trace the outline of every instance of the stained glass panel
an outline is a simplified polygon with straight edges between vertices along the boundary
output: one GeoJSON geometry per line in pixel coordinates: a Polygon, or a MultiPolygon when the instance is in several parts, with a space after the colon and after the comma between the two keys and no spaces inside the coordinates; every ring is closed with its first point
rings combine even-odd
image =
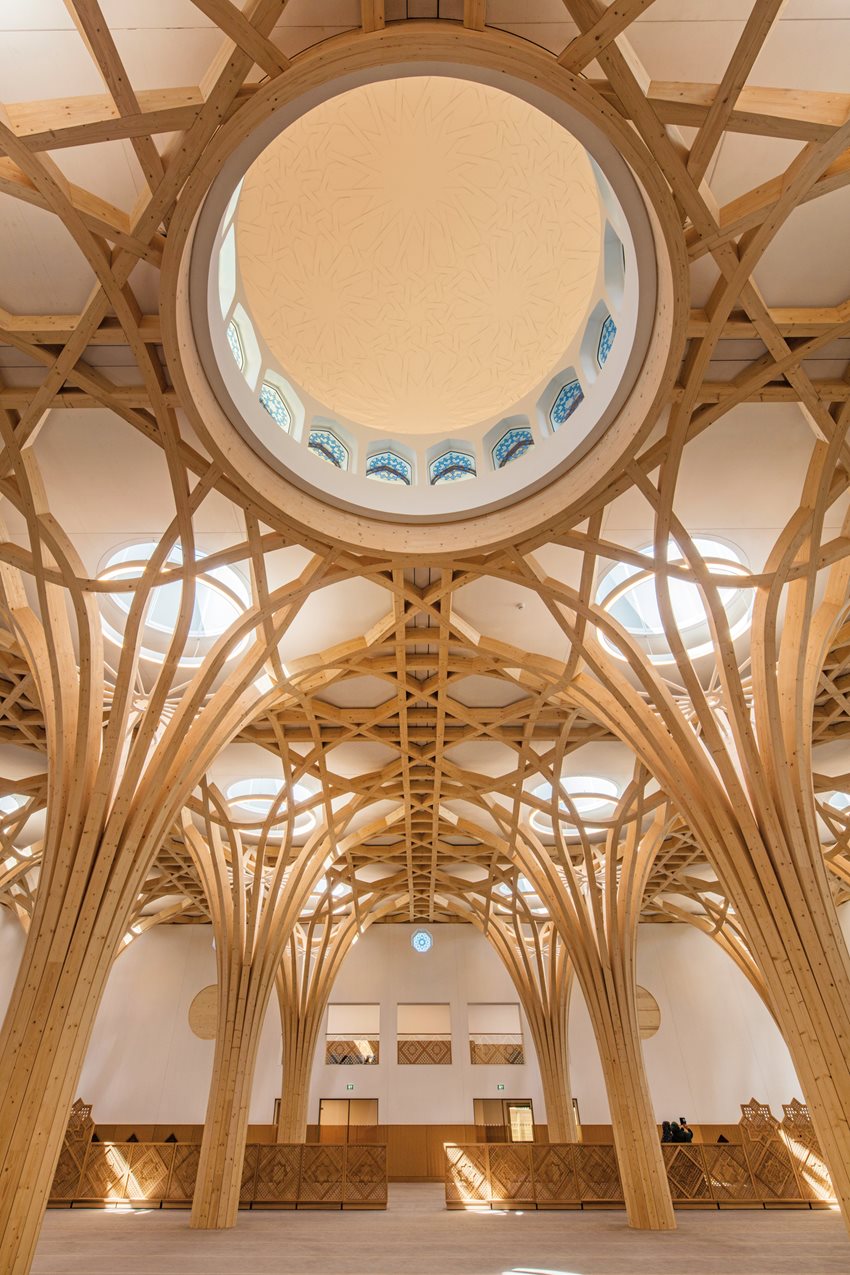
{"type": "Polygon", "coordinates": [[[523,455],[535,444],[531,428],[527,426],[515,426],[508,430],[497,443],[492,451],[494,466],[499,469],[523,455]]]}

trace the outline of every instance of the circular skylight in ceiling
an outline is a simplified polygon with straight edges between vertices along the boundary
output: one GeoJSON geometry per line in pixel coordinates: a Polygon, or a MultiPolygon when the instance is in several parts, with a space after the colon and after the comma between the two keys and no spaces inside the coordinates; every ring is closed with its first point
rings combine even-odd
{"type": "MultiPolygon", "coordinates": [[[[563,814],[562,828],[566,831],[577,831],[571,820],[573,810],[581,819],[584,826],[592,829],[595,820],[606,820],[612,817],[620,792],[617,785],[608,778],[582,775],[561,777],[560,787],[570,799],[571,807],[563,800],[559,800],[559,809],[563,814]]],[[[534,809],[530,817],[530,824],[536,831],[551,835],[553,830],[552,816],[542,810],[534,809]]],[[[553,794],[551,783],[545,782],[532,789],[534,797],[551,804],[553,794]]]]}
{"type": "MultiPolygon", "coordinates": [[[[277,834],[281,832],[286,812],[286,796],[282,779],[261,777],[237,780],[230,784],[226,791],[226,797],[236,813],[248,817],[249,821],[258,827],[265,823],[273,809],[281,821],[271,830],[277,834]]],[[[308,810],[296,814],[293,829],[294,835],[306,834],[316,826],[317,820],[314,811],[308,810]]],[[[294,784],[292,793],[295,804],[302,804],[312,796],[311,792],[304,785],[294,784]]]]}
{"type": "MultiPolygon", "coordinates": [[[[597,590],[596,601],[638,641],[654,664],[672,663],[674,658],[666,637],[658,603],[655,576],[650,562],[644,572],[635,564],[617,563],[603,577],[597,590]]],[[[685,647],[693,658],[711,653],[714,649],[707,612],[698,586],[681,579],[670,578],[669,591],[674,618],[685,647]]],[[[750,572],[738,551],[729,545],[714,539],[695,537],[693,543],[705,562],[710,574],[746,578],[750,572]]],[[[720,601],[725,610],[733,639],[745,632],[750,625],[754,599],[753,589],[722,587],[718,590],[720,601]]],[[[668,546],[668,562],[685,564],[684,554],[674,540],[670,540],[668,546]]],[[[625,658],[617,646],[600,630],[601,643],[618,658],[625,658]]],[[[639,552],[650,557],[654,552],[654,546],[644,546],[639,552]]]]}
{"type": "MultiPolygon", "coordinates": [[[[243,577],[230,566],[214,566],[199,571],[194,580],[194,594],[189,628],[182,656],[178,662],[185,667],[197,667],[202,661],[216,640],[230,628],[250,604],[250,592],[243,577]]],[[[182,548],[178,543],[167,553],[162,571],[172,570],[177,578],[172,582],[152,589],[143,628],[142,658],[155,663],[162,663],[168,652],[181,610],[183,590],[179,569],[183,564],[182,548]]],[[[101,581],[137,581],[143,576],[151,558],[159,549],[158,543],[151,541],[126,545],[109,553],[98,576],[101,581]]],[[[131,590],[101,595],[103,634],[117,646],[123,645],[124,629],[135,594],[131,590]]],[[[247,647],[247,637],[231,649],[227,658],[232,658],[247,647]]],[[[205,554],[196,550],[196,562],[202,562],[205,554]]]]}
{"type": "Polygon", "coordinates": [[[280,126],[246,142],[211,189],[194,242],[191,285],[198,350],[218,399],[243,438],[273,469],[336,507],[405,522],[442,521],[501,507],[540,489],[578,463],[599,440],[632,390],[652,331],[656,284],[652,237],[642,197],[623,161],[585,118],[539,93],[507,92],[507,75],[492,84],[450,74],[408,74],[358,84],[284,112],[280,126]]]}

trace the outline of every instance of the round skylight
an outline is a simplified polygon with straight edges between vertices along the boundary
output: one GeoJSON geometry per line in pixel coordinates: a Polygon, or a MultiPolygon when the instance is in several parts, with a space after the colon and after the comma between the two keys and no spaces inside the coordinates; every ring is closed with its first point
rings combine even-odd
{"type": "Polygon", "coordinates": [[[497,85],[459,67],[438,71],[432,62],[428,74],[401,73],[338,86],[291,106],[242,144],[212,186],[195,234],[190,285],[198,351],[215,396],[244,440],[273,470],[334,507],[409,522],[436,522],[496,508],[540,489],[584,459],[631,394],[652,337],[657,280],[652,231],[642,196],[621,156],[594,123],[560,100],[501,75],[497,85]]]}
{"type": "Polygon", "coordinates": [[[826,804],[833,808],[840,813],[846,812],[850,806],[850,794],[844,791],[834,791],[826,800],[826,804]]]}
{"type": "MultiPolygon", "coordinates": [[[[644,572],[635,564],[617,563],[602,578],[596,593],[596,600],[643,648],[653,664],[673,663],[673,656],[665,634],[659,608],[655,579],[650,563],[644,572]]],[[[710,653],[713,649],[708,615],[698,586],[683,580],[670,578],[669,591],[674,617],[684,645],[693,658],[710,653]]],[[[710,574],[748,578],[749,570],[738,551],[729,545],[714,539],[695,537],[693,543],[705,561],[710,574]]],[[[719,589],[720,600],[726,612],[732,638],[736,638],[747,630],[751,621],[754,597],[753,589],[728,587],[719,589]]],[[[668,562],[685,563],[684,555],[672,538],[668,545],[668,562]]],[[[601,643],[618,658],[625,658],[617,646],[600,630],[601,643]]],[[[651,557],[655,549],[650,544],[638,551],[651,557]]]]}
{"type": "MultiPolygon", "coordinates": [[[[250,593],[242,576],[230,566],[214,566],[196,575],[193,607],[186,643],[179,664],[186,666],[199,666],[214,643],[243,613],[250,604],[250,593]]],[[[142,657],[160,664],[165,657],[180,613],[182,598],[182,581],[178,580],[152,589],[143,630],[142,657]]],[[[158,546],[152,541],[128,545],[114,551],[108,557],[97,578],[103,581],[131,581],[140,579],[158,546]]],[[[133,602],[134,592],[103,594],[102,623],[105,636],[119,646],[123,644],[123,630],[133,602]]],[[[169,551],[162,570],[183,566],[182,549],[178,543],[169,551]]],[[[229,659],[244,649],[249,639],[245,638],[230,651],[229,659]]],[[[197,550],[196,561],[201,562],[206,555],[197,550]]]]}
{"type": "MultiPolygon", "coordinates": [[[[236,781],[229,785],[226,791],[227,800],[236,811],[253,817],[252,822],[258,825],[263,824],[274,807],[281,815],[285,814],[286,798],[281,796],[284,786],[282,779],[270,778],[247,778],[236,781]]],[[[310,831],[316,826],[317,818],[312,810],[297,813],[293,827],[293,835],[301,835],[310,831]]],[[[312,794],[305,786],[296,783],[293,788],[293,799],[297,805],[309,800],[312,794]]],[[[271,829],[278,835],[282,829],[282,822],[271,829]]]]}
{"type": "MultiPolygon", "coordinates": [[[[613,813],[619,794],[618,785],[606,778],[582,775],[562,777],[560,784],[563,791],[571,798],[572,805],[585,827],[593,827],[592,818],[609,819],[613,813]]],[[[551,835],[553,830],[552,819],[548,813],[535,808],[530,817],[530,823],[535,830],[551,835]]],[[[551,803],[553,794],[551,783],[545,782],[532,789],[533,795],[544,802],[551,803]]],[[[562,799],[558,808],[566,815],[561,827],[566,831],[577,831],[570,821],[571,810],[562,799]]]]}

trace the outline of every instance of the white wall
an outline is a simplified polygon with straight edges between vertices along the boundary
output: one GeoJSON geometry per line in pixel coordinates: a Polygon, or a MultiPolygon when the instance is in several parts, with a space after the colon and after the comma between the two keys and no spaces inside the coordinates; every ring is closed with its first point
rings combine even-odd
{"type": "Polygon", "coordinates": [[[474,1002],[517,1002],[514,986],[488,941],[469,925],[435,925],[427,927],[435,940],[432,949],[423,955],[412,950],[410,935],[421,926],[396,924],[372,926],[346,957],[330,999],[334,1003],[375,1001],[381,1004],[379,1064],[366,1066],[326,1066],[320,1044],[312,1071],[308,1122],[317,1123],[320,1098],[378,1098],[381,1124],[443,1123],[472,1124],[474,1097],[531,1098],[538,1123],[545,1119],[540,1078],[526,1023],[522,1022],[527,1062],[524,1066],[473,1066],[469,1059],[467,1005],[474,1002]],[[452,1030],[452,1066],[399,1066],[396,1061],[397,1005],[416,1003],[450,1005],[452,1030]],[[350,1082],[356,1086],[352,1093],[345,1088],[350,1082]],[[503,1092],[497,1090],[498,1082],[506,1084],[503,1092]]]}
{"type": "MultiPolygon", "coordinates": [[[[539,1079],[526,1027],[526,1067],[472,1067],[468,1061],[466,1004],[516,1001],[512,985],[485,939],[465,926],[433,926],[434,948],[426,955],[415,954],[409,944],[410,926],[380,926],[370,929],[345,961],[331,999],[337,1003],[381,1001],[381,1064],[376,1067],[325,1067],[320,1052],[313,1069],[309,1117],[315,1122],[320,1097],[347,1097],[346,1083],[355,1083],[354,1097],[378,1097],[382,1123],[469,1123],[473,1097],[497,1096],[496,1083],[506,1083],[505,1097],[531,1097],[538,1122],[545,1118],[539,1079]],[[394,1061],[397,1002],[448,1002],[452,1005],[453,1067],[397,1067],[394,1061]]],[[[657,1119],[685,1114],[694,1123],[737,1121],[740,1103],[753,1095],[769,1102],[778,1116],[782,1102],[801,1094],[786,1048],[770,1017],[746,980],[710,939],[687,926],[644,926],[639,936],[638,977],[660,1004],[661,1028],[643,1047],[657,1119]]],[[[198,1123],[203,1122],[214,1044],[197,1039],[188,1027],[187,1012],[195,993],[216,978],[209,927],[163,926],[140,937],[116,962],[98,1016],[78,1092],[94,1103],[96,1119],[104,1123],[198,1123]]],[[[609,1114],[590,1024],[579,993],[570,1012],[572,1085],[584,1123],[608,1123],[609,1114]]],[[[280,1082],[280,1040],[277,1004],[273,998],[263,1033],[251,1106],[251,1122],[270,1123],[280,1082]]],[[[0,908],[0,1015],[6,1011],[23,948],[23,935],[15,919],[0,908]]],[[[850,907],[841,908],[842,928],[850,942],[850,907]]]]}

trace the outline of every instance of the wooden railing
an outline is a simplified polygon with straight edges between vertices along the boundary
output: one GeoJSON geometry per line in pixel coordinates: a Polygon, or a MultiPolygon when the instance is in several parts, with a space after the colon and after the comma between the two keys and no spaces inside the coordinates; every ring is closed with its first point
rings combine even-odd
{"type": "MultiPolygon", "coordinates": [[[[834,1203],[833,1188],[805,1105],[796,1100],[785,1106],[782,1124],[774,1119],[768,1107],[753,1099],[743,1106],[737,1141],[720,1144],[665,1144],[662,1148],[673,1204],[679,1207],[827,1207],[834,1203]]],[[[492,1207],[557,1208],[623,1207],[623,1196],[614,1146],[603,1144],[474,1144],[445,1144],[446,1166],[445,1187],[447,1208],[492,1207]]]]}
{"type": "MultiPolygon", "coordinates": [[[[385,1209],[387,1201],[387,1166],[385,1145],[252,1144],[247,1146],[239,1201],[242,1208],[385,1209]]],[[[201,1145],[189,1143],[120,1143],[65,1141],[50,1196],[50,1207],[81,1205],[121,1205],[152,1207],[189,1207],[192,1202],[201,1145]]]]}

